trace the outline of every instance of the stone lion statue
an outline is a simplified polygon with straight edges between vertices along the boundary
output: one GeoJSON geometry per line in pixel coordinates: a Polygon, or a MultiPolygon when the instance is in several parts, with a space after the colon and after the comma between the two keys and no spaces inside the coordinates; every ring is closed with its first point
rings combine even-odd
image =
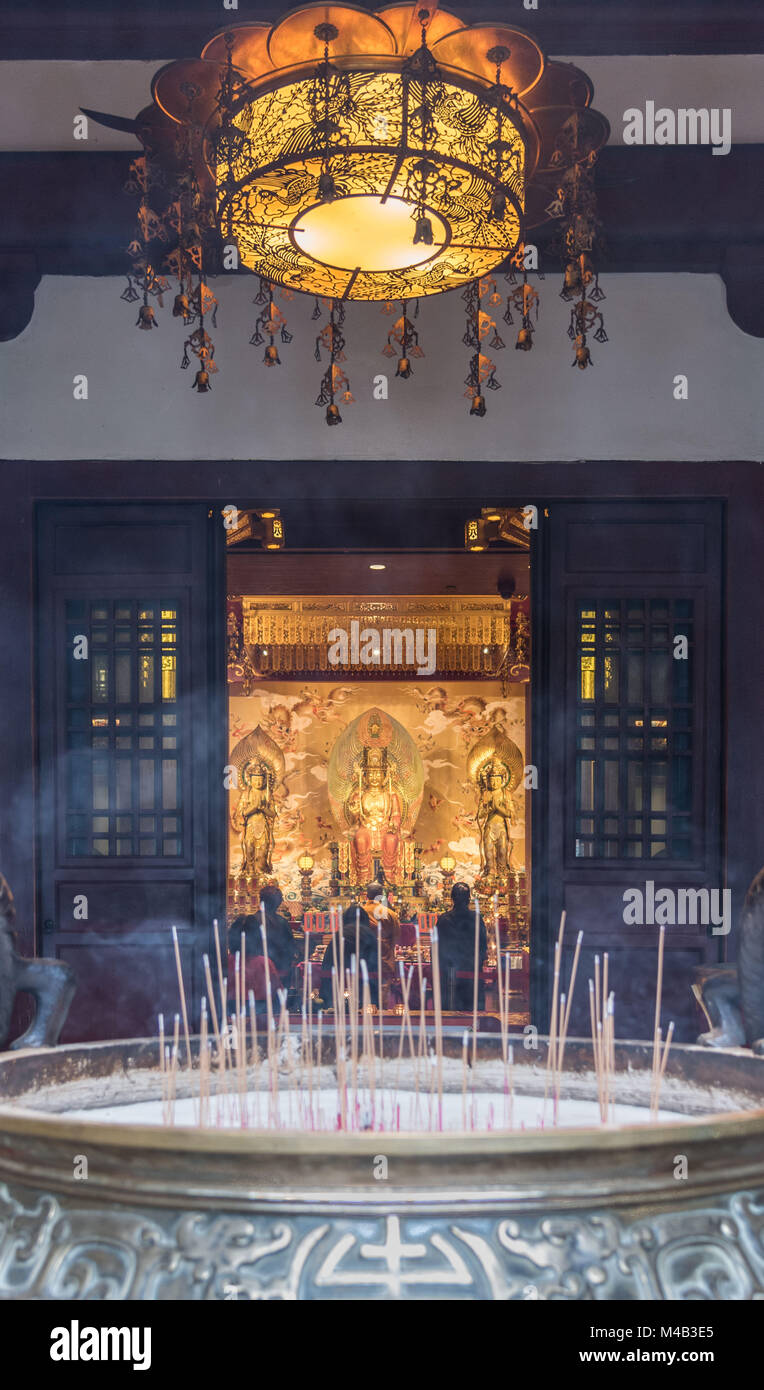
{"type": "Polygon", "coordinates": [[[76,987],[75,971],[67,964],[56,960],[23,958],[16,953],[14,931],[15,907],[12,893],[4,877],[0,874],[0,1050],[6,1046],[15,997],[20,991],[32,994],[36,1001],[36,1012],[32,1025],[10,1046],[15,1049],[56,1045],[65,1021],[76,987]]]}
{"type": "Polygon", "coordinates": [[[700,1044],[712,1047],[750,1047],[755,1054],[764,1056],[764,868],[753,879],[746,895],[740,927],[739,959],[736,966],[701,967],[693,990],[712,1024],[711,1030],[697,1038],[700,1044]]]}

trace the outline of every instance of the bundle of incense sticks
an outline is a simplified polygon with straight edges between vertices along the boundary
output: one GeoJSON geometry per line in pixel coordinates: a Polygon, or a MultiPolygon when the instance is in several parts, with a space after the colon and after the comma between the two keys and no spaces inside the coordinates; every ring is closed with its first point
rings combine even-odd
{"type": "Polygon", "coordinates": [[[608,972],[608,957],[606,952],[603,959],[602,986],[600,979],[600,957],[595,955],[595,979],[589,981],[590,1019],[592,1034],[592,1042],[600,1115],[603,1124],[607,1123],[610,1115],[610,1105],[615,1106],[614,1087],[615,1057],[614,1044],[614,997],[612,992],[607,996],[608,972]]]}
{"type": "MultiPolygon", "coordinates": [[[[202,956],[206,991],[202,1001],[197,1063],[193,1065],[188,1010],[177,931],[172,932],[180,1003],[168,1038],[163,1014],[159,1015],[158,1043],[163,1122],[174,1125],[179,1076],[194,1100],[194,1119],[199,1126],[232,1125],[276,1128],[298,1124],[302,1129],[400,1129],[401,1120],[400,1076],[405,1061],[413,1077],[413,1093],[408,1089],[409,1123],[421,1129],[420,1099],[429,1105],[428,1126],[437,1132],[444,1129],[444,1039],[438,932],[435,926],[431,934],[433,1025],[428,1032],[425,1013],[426,980],[418,931],[416,961],[407,970],[399,963],[402,1007],[396,1048],[394,1033],[383,1053],[381,1014],[373,1008],[368,965],[353,951],[346,965],[343,931],[337,931],[337,963],[331,972],[337,1112],[329,1117],[322,1111],[324,1010],[318,1009],[314,1030],[309,962],[305,962],[299,1035],[291,1029],[286,990],[278,991],[276,1002],[266,988],[264,1039],[258,1037],[257,1008],[252,990],[246,991],[245,939],[234,959],[234,982],[229,1016],[228,989],[217,923],[213,927],[217,981],[213,981],[209,957],[202,956]],[[418,1018],[411,1013],[411,991],[416,972],[420,990],[418,1018]],[[393,1084],[383,1085],[386,1067],[393,1069],[393,1084]]],[[[608,954],[594,959],[594,980],[589,981],[592,1052],[601,1124],[612,1123],[615,1109],[615,999],[609,984],[608,954]]],[[[578,932],[567,986],[562,989],[562,956],[565,926],[563,913],[554,954],[553,990],[542,1125],[549,1096],[553,1099],[553,1124],[558,1124],[566,1045],[583,935],[578,932]]],[[[509,1030],[510,970],[509,950],[502,959],[498,913],[494,919],[504,1104],[503,1129],[512,1130],[514,1097],[513,1054],[509,1030]]],[[[670,1023],[664,1041],[661,1023],[664,931],[659,938],[650,1103],[650,1119],[658,1121],[660,1093],[675,1027],[670,1023]]],[[[462,1117],[464,1129],[476,1125],[475,1081],[477,1026],[477,991],[475,987],[471,1030],[462,1034],[462,1117]],[[472,1078],[470,1107],[467,1096],[469,1073],[472,1078]]],[[[263,907],[260,920],[264,956],[267,961],[267,923],[263,907]]],[[[479,914],[475,914],[475,953],[479,963],[479,914]]],[[[377,969],[382,974],[378,942],[377,969]]],[[[360,922],[356,917],[356,948],[360,922]]]]}

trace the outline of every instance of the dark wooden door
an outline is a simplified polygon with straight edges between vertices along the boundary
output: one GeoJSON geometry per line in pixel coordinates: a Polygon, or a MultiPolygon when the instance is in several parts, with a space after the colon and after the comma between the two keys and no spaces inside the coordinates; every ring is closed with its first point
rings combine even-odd
{"type": "Polygon", "coordinates": [[[716,502],[628,501],[553,503],[539,528],[535,593],[540,594],[534,669],[536,750],[540,781],[534,812],[533,949],[535,1015],[547,1020],[554,946],[562,908],[567,911],[565,979],[578,930],[585,932],[572,1027],[588,1036],[588,984],[595,954],[609,953],[610,978],[616,999],[616,1029],[620,1037],[652,1037],[658,927],[649,923],[651,896],[670,888],[677,910],[675,924],[667,923],[663,1024],[674,1018],[677,1039],[694,1040],[702,1020],[691,994],[694,967],[722,957],[724,939],[703,916],[703,899],[691,891],[724,889],[722,798],[723,762],[722,504],[716,502]],[[643,895],[645,922],[626,922],[624,893],[643,895]]]}
{"type": "Polygon", "coordinates": [[[173,1015],[179,1006],[170,927],[177,925],[186,977],[194,1007],[199,996],[201,954],[208,949],[212,917],[223,916],[225,805],[223,782],[225,751],[222,525],[204,504],[45,505],[38,514],[39,788],[39,902],[43,953],[67,960],[77,971],[78,987],[64,1035],[67,1041],[142,1035],[155,1032],[158,1011],[173,1015]]]}

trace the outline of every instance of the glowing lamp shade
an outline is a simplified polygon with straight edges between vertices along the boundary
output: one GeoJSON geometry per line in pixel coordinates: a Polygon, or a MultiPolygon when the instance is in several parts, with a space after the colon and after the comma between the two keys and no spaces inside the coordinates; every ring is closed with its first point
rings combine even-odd
{"type": "Polygon", "coordinates": [[[426,148],[422,147],[414,114],[421,101],[421,85],[403,78],[400,58],[334,57],[337,69],[349,73],[349,88],[331,111],[332,136],[328,146],[315,118],[313,73],[295,81],[294,67],[267,75],[233,117],[234,132],[211,168],[216,181],[219,227],[224,238],[235,241],[243,265],[274,282],[320,296],[365,300],[385,300],[430,295],[462,286],[493,269],[516,250],[520,237],[525,183],[527,134],[518,115],[507,107],[499,118],[478,79],[465,74],[462,84],[443,73],[426,148]],[[491,215],[496,185],[490,149],[501,142],[506,211],[501,219],[491,215]],[[431,167],[424,204],[413,193],[423,158],[431,167]],[[328,173],[333,187],[329,198],[319,180],[328,173]],[[421,215],[427,219],[426,237],[421,236],[421,215]]]}
{"type": "Polygon", "coordinates": [[[304,873],[310,872],[314,866],[314,859],[307,851],[300,856],[298,860],[298,868],[304,873]]]}
{"type": "Polygon", "coordinates": [[[411,269],[433,258],[448,243],[449,227],[430,210],[430,220],[434,233],[433,244],[412,245],[414,229],[410,206],[400,198],[390,197],[386,199],[357,194],[333,202],[318,204],[303,214],[293,228],[293,236],[300,249],[314,261],[339,269],[352,271],[356,268],[373,273],[411,269]]]}
{"type": "Polygon", "coordinates": [[[443,856],[440,861],[440,867],[445,874],[451,874],[455,869],[456,865],[456,861],[450,853],[443,856]]]}

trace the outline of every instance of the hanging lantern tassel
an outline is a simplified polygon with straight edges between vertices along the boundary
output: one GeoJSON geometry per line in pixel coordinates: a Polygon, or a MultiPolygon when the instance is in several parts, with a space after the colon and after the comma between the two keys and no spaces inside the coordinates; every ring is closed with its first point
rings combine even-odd
{"type": "Polygon", "coordinates": [[[510,297],[521,318],[521,325],[515,345],[516,350],[529,351],[533,348],[534,317],[538,323],[539,294],[528,282],[528,272],[524,270],[522,285],[517,286],[510,297]]]}
{"type": "Polygon", "coordinates": [[[482,296],[490,291],[492,304],[501,302],[495,283],[489,276],[479,281],[475,281],[461,294],[468,308],[466,329],[462,340],[465,345],[474,349],[470,362],[469,374],[465,380],[466,390],[464,394],[472,400],[470,415],[482,418],[486,413],[485,389],[498,390],[502,384],[495,377],[495,364],[482,350],[483,341],[491,334],[490,347],[503,348],[505,344],[498,334],[495,321],[481,306],[482,296]]]}
{"type": "MultiPolygon", "coordinates": [[[[398,347],[401,354],[397,362],[396,377],[407,379],[413,374],[412,358],[420,358],[425,355],[419,344],[419,335],[408,315],[408,301],[403,299],[401,316],[397,319],[388,333],[386,346],[382,350],[382,354],[389,358],[396,357],[398,347]]],[[[391,310],[391,306],[385,305],[382,311],[388,314],[391,310]]],[[[418,311],[418,301],[416,302],[415,316],[418,311]]]]}
{"type": "Polygon", "coordinates": [[[263,359],[266,366],[272,367],[281,364],[276,341],[277,335],[283,344],[291,343],[293,335],[288,332],[286,327],[287,319],[275,302],[273,285],[261,278],[261,289],[253,302],[257,304],[262,303],[264,293],[266,306],[256,320],[255,330],[250,340],[250,345],[263,346],[267,337],[270,341],[266,344],[263,359]]]}
{"type": "Polygon", "coordinates": [[[574,160],[561,179],[558,194],[564,228],[562,247],[564,262],[563,283],[560,296],[566,302],[577,300],[571,310],[568,334],[575,347],[572,365],[584,370],[594,362],[586,339],[591,335],[596,343],[606,343],[608,339],[602,313],[598,306],[606,297],[600,287],[594,261],[594,252],[600,241],[601,227],[594,188],[594,169],[597,152],[586,145],[585,122],[566,123],[558,138],[560,148],[551,159],[563,159],[562,140],[569,141],[565,157],[574,160]]]}
{"type": "Polygon", "coordinates": [[[608,339],[604,326],[603,316],[597,305],[582,292],[581,298],[574,306],[571,311],[568,335],[575,345],[574,359],[571,365],[583,370],[594,363],[587,345],[587,337],[591,332],[595,343],[606,343],[608,339]]]}
{"type": "Polygon", "coordinates": [[[124,191],[140,196],[140,204],[137,215],[136,235],[127,248],[127,252],[133,264],[127,278],[128,282],[120,297],[124,302],[133,303],[143,296],[135,326],[147,332],[158,326],[154,307],[149,302],[149,296],[155,297],[159,306],[163,307],[163,295],[169,290],[169,282],[163,277],[156,274],[150,258],[160,245],[168,240],[168,230],[162,217],[150,208],[148,202],[149,189],[156,180],[152,175],[147,149],[143,155],[132,161],[124,191]]]}
{"type": "Polygon", "coordinates": [[[189,348],[199,360],[199,367],[194,377],[192,389],[201,394],[209,392],[211,388],[210,376],[218,370],[214,362],[214,346],[211,339],[201,325],[185,341],[181,369],[187,369],[190,364],[189,348]]]}
{"type": "Polygon", "coordinates": [[[316,337],[315,352],[316,360],[321,361],[322,351],[328,351],[330,358],[329,365],[321,380],[320,390],[315,402],[317,406],[326,408],[326,422],[330,427],[342,423],[342,416],[335,398],[339,395],[345,405],[354,402],[348,377],[339,365],[344,359],[345,338],[342,331],[345,315],[344,307],[341,301],[332,299],[330,303],[330,317],[329,322],[316,337]]]}

